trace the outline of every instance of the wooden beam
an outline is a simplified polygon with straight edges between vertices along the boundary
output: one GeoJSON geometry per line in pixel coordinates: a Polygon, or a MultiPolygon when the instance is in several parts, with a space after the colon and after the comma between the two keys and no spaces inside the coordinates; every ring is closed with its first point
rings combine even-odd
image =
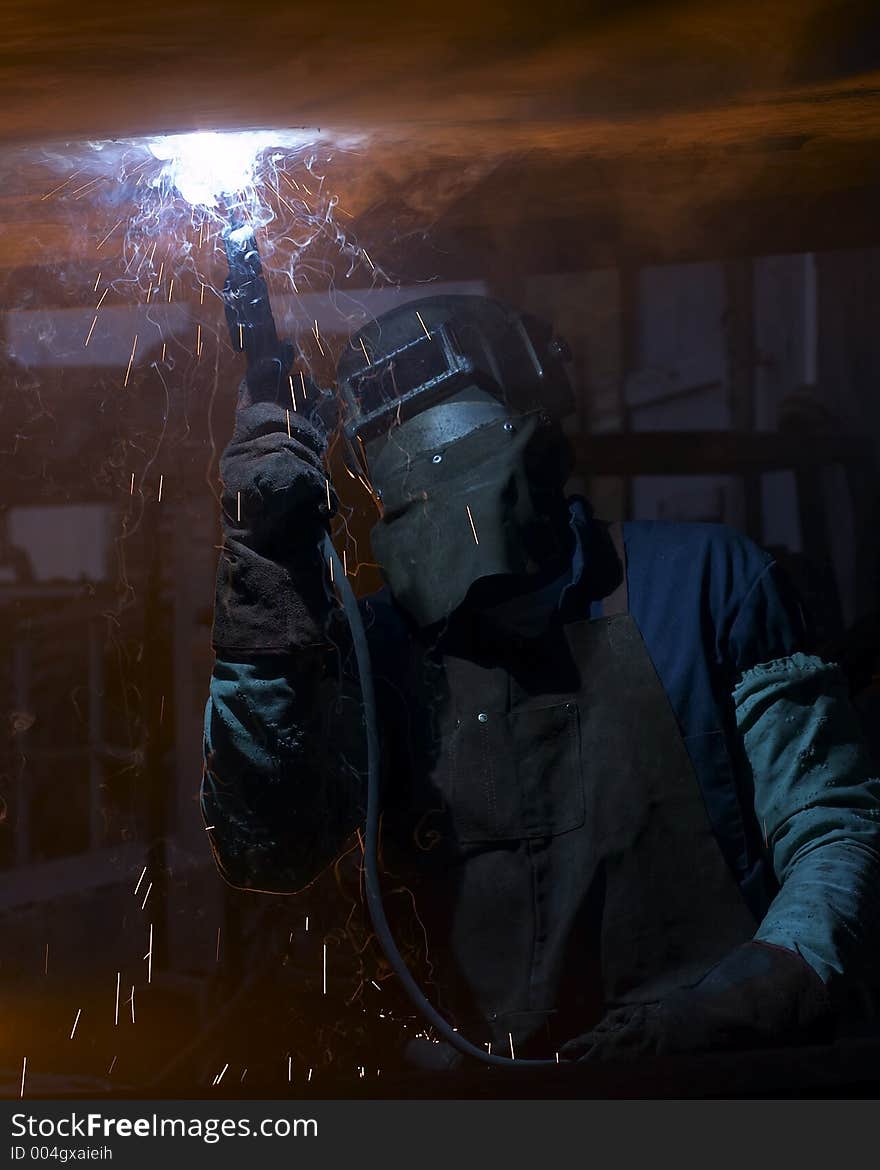
{"type": "Polygon", "coordinates": [[[835,463],[873,466],[873,446],[869,438],[850,435],[809,436],[771,432],[679,431],[675,432],[635,432],[586,436],[575,440],[578,467],[590,476],[684,475],[746,474],[762,471],[815,468],[835,463]]]}

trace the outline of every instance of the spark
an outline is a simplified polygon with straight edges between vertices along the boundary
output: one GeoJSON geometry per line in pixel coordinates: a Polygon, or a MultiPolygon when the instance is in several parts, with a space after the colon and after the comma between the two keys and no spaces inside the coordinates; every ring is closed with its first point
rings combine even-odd
{"type": "Polygon", "coordinates": [[[421,311],[416,310],[416,315],[424,331],[427,338],[430,339],[431,335],[425,324],[420,312],[421,311]]]}
{"type": "Polygon", "coordinates": [[[197,327],[197,357],[200,358],[202,350],[202,327],[200,323],[197,327]]]}
{"type": "Polygon", "coordinates": [[[123,219],[120,219],[101,241],[97,246],[95,250],[99,250],[103,245],[124,221],[123,219]]]}
{"type": "Polygon", "coordinates": [[[296,216],[296,211],[281,194],[279,189],[270,184],[270,188],[282,204],[292,215],[296,216]]]}
{"type": "Polygon", "coordinates": [[[22,1071],[20,1093],[20,1097],[24,1098],[23,1097],[27,1064],[27,1056],[23,1057],[22,1071]]]}
{"type": "Polygon", "coordinates": [[[381,991],[381,987],[380,986],[375,980],[371,980],[372,985],[377,988],[376,989],[381,991]]]}
{"type": "Polygon", "coordinates": [[[160,360],[164,363],[166,355],[166,349],[167,343],[163,342],[161,358],[160,360]]]}
{"type": "Polygon", "coordinates": [[[292,402],[294,411],[296,411],[297,407],[295,395],[294,390],[292,374],[289,374],[289,384],[292,402]]]}
{"type": "Polygon", "coordinates": [[[247,1072],[247,1068],[246,1066],[242,1073],[240,1080],[240,1082],[243,1082],[245,1078],[247,1072]]]}
{"type": "Polygon", "coordinates": [[[343,558],[342,556],[343,563],[343,567],[345,576],[348,576],[347,559],[347,550],[343,548],[343,558]]]}
{"type": "Polygon", "coordinates": [[[219,1075],[215,1079],[214,1084],[218,1085],[222,1079],[229,1066],[228,1061],[224,1066],[219,1075]]]}
{"type": "Polygon", "coordinates": [[[479,540],[476,531],[473,519],[469,505],[466,504],[466,508],[468,516],[472,530],[474,538],[476,544],[479,545],[479,540]]]}
{"type": "Polygon", "coordinates": [[[200,290],[200,305],[204,304],[205,287],[206,287],[204,283],[201,283],[200,290]]]}
{"type": "Polygon", "coordinates": [[[292,1080],[292,1058],[290,1055],[288,1058],[288,1078],[289,1084],[292,1080]]]}
{"type": "Polygon", "coordinates": [[[511,1059],[515,1059],[514,1045],[513,1043],[512,1032],[509,1032],[509,1039],[510,1047],[511,1059]]]}
{"type": "Polygon", "coordinates": [[[221,931],[221,927],[218,927],[217,931],[216,954],[216,961],[219,962],[220,956],[221,931]]]}
{"type": "Polygon", "coordinates": [[[239,323],[239,335],[240,351],[243,351],[244,349],[243,328],[244,329],[243,323],[239,323]]]}
{"type": "Polygon", "coordinates": [[[125,267],[124,272],[127,273],[131,267],[138,255],[140,251],[140,245],[137,245],[134,249],[130,258],[125,267]]]}
{"type": "Polygon", "coordinates": [[[488,1052],[489,1055],[491,1055],[492,1047],[492,1043],[490,1040],[487,1044],[488,1052]]]}
{"type": "Polygon", "coordinates": [[[152,882],[150,882],[147,889],[144,900],[140,909],[144,909],[147,900],[151,891],[152,887],[152,882]]]}
{"type": "Polygon", "coordinates": [[[76,1030],[79,1020],[81,1015],[82,1009],[80,1008],[77,1013],[70,1035],[70,1039],[72,1039],[76,1030]]]}
{"type": "Polygon", "coordinates": [[[305,931],[308,932],[309,930],[309,916],[305,916],[305,931]]]}
{"type": "Polygon", "coordinates": [[[304,377],[304,373],[301,369],[300,373],[301,387],[303,395],[304,401],[307,397],[307,390],[305,381],[304,377]]]}
{"type": "Polygon", "coordinates": [[[216,826],[212,824],[213,825],[209,825],[205,826],[205,831],[210,831],[214,830],[216,826]]]}
{"type": "Polygon", "coordinates": [[[102,272],[99,272],[97,276],[93,291],[97,292],[97,289],[100,283],[102,275],[102,272]]]}
{"type": "Polygon", "coordinates": [[[766,823],[766,818],[763,822],[764,836],[764,840],[765,848],[769,847],[768,841],[768,837],[766,823]]]}
{"type": "Polygon", "coordinates": [[[146,293],[145,303],[149,305],[154,286],[153,287],[152,281],[149,286],[147,294],[146,293]]]}
{"type": "Polygon", "coordinates": [[[48,967],[49,945],[47,941],[45,949],[45,959],[44,974],[48,976],[48,967]]]}
{"type": "MultiPolygon", "coordinates": [[[[136,896],[145,875],[148,867],[144,866],[133,893],[136,896]]],[[[132,482],[134,478],[132,475],[132,482]]]]}
{"type": "Polygon", "coordinates": [[[167,299],[169,303],[172,301],[173,288],[174,284],[174,278],[172,277],[169,284],[167,299]]]}
{"type": "Polygon", "coordinates": [[[164,265],[165,261],[164,260],[160,262],[160,267],[157,279],[157,287],[161,285],[164,271],[164,265]]]}
{"type": "Polygon", "coordinates": [[[130,490],[130,495],[133,495],[135,479],[135,473],[133,472],[131,473],[130,490]]]}
{"type": "Polygon", "coordinates": [[[131,990],[131,994],[128,1002],[130,1003],[131,1007],[131,1013],[132,1023],[135,1024],[135,988],[132,984],[131,990]]]}
{"type": "Polygon", "coordinates": [[[81,170],[77,170],[59,185],[41,197],[41,201],[48,199],[59,191],[61,190],[75,178],[83,172],[81,170]]]}
{"type": "Polygon", "coordinates": [[[133,364],[138,337],[138,334],[135,334],[132,349],[124,382],[124,388],[127,386],[133,364]]]}
{"type": "Polygon", "coordinates": [[[115,1026],[118,1026],[119,1020],[119,1004],[120,996],[121,976],[121,972],[117,972],[116,996],[115,1005],[115,1026]]]}
{"type": "Polygon", "coordinates": [[[88,347],[90,340],[98,319],[98,315],[96,314],[91,325],[84,343],[84,348],[88,347]]]}
{"type": "Polygon", "coordinates": [[[111,1075],[116,1062],[118,1058],[115,1054],[108,1071],[107,1076],[111,1075]]]}
{"type": "Polygon", "coordinates": [[[327,502],[328,511],[332,510],[330,490],[330,483],[329,478],[325,478],[325,482],[327,502]]]}
{"type": "Polygon", "coordinates": [[[323,946],[323,994],[327,995],[327,946],[325,942],[323,946]]]}
{"type": "Polygon", "coordinates": [[[290,413],[289,409],[286,409],[287,432],[289,438],[292,438],[290,423],[290,413]]]}
{"type": "Polygon", "coordinates": [[[158,503],[159,501],[161,504],[164,479],[164,474],[160,474],[160,478],[158,492],[158,503]]]}
{"type": "Polygon", "coordinates": [[[241,522],[241,494],[240,489],[237,493],[237,522],[241,522]]]}
{"type": "Polygon", "coordinates": [[[364,338],[360,338],[360,344],[366,361],[368,365],[371,364],[369,355],[365,345],[364,338]]]}
{"type": "Polygon", "coordinates": [[[89,181],[72,193],[71,194],[78,198],[82,198],[82,194],[90,187],[92,187],[104,180],[104,176],[99,176],[94,179],[89,181]]]}
{"type": "Polygon", "coordinates": [[[318,323],[315,319],[314,332],[317,344],[322,356],[326,356],[321,341],[318,331],[318,323]]]}
{"type": "Polygon", "coordinates": [[[281,172],[281,176],[292,188],[297,190],[297,191],[301,189],[295,178],[290,177],[285,173],[281,172]]]}
{"type": "Polygon", "coordinates": [[[96,306],[96,313],[98,309],[99,310],[101,306],[109,291],[109,285],[104,291],[102,295],[96,306]]]}
{"type": "Polygon", "coordinates": [[[375,268],[371,259],[369,255],[366,250],[367,249],[362,248],[361,250],[363,255],[367,261],[373,271],[375,271],[375,268]]]}
{"type": "Polygon", "coordinates": [[[312,1068],[310,1068],[308,1074],[307,1080],[310,1082],[312,1077],[312,1068]]]}
{"type": "Polygon", "coordinates": [[[334,573],[334,565],[331,557],[328,562],[329,566],[329,570],[330,580],[333,584],[335,580],[334,573]]]}
{"type": "Polygon", "coordinates": [[[153,924],[150,922],[149,933],[148,952],[143,956],[148,962],[148,968],[147,977],[148,985],[151,981],[152,960],[153,948],[153,924]]]}
{"type": "Polygon", "coordinates": [[[559,1052],[555,1052],[555,1059],[557,1064],[561,1063],[560,1062],[559,1052]]]}

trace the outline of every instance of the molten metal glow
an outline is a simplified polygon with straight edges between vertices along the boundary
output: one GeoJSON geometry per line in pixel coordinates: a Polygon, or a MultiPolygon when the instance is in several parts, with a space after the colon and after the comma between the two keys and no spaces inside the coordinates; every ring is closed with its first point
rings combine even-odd
{"type": "Polygon", "coordinates": [[[287,150],[301,147],[314,139],[314,135],[305,131],[275,131],[203,132],[167,136],[150,140],[149,148],[154,157],[165,164],[154,183],[167,182],[192,206],[215,207],[220,199],[250,189],[257,181],[261,153],[274,147],[287,150]]]}

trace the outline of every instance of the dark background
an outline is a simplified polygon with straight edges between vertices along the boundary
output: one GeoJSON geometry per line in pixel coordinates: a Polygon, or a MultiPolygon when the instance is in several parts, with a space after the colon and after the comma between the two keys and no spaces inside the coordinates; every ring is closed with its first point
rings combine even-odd
{"type": "MultiPolygon", "coordinates": [[[[210,620],[218,539],[217,454],[229,436],[240,364],[228,344],[217,295],[224,271],[215,240],[185,264],[179,245],[193,227],[169,220],[155,238],[169,263],[154,293],[165,305],[149,322],[144,287],[125,278],[139,195],[120,179],[118,148],[88,144],[171,131],[308,126],[321,174],[340,202],[334,219],[358,255],[353,270],[331,232],[308,249],[296,292],[286,271],[297,210],[290,205],[263,236],[276,315],[325,385],[350,328],[396,302],[444,289],[490,293],[552,320],[571,345],[579,410],[568,427],[579,456],[573,483],[604,516],[730,523],[776,553],[799,583],[816,622],[818,645],[845,666],[869,736],[877,735],[877,457],[880,444],[880,17],[873,3],[584,3],[576,20],[563,6],[387,5],[154,4],[147,11],[97,2],[81,12],[53,2],[8,5],[0,65],[0,761],[0,913],[2,917],[0,1067],[4,1095],[17,1096],[25,1057],[29,1092],[51,1095],[443,1095],[448,1087],[406,1088],[392,1069],[397,1037],[420,1023],[388,1012],[384,965],[360,920],[358,880],[344,864],[297,897],[247,896],[225,887],[212,865],[198,809],[202,714],[211,667],[210,620]]],[[[630,1074],[601,1073],[547,1093],[725,1095],[874,1092],[880,1059],[870,1046],[809,1060],[766,1056],[630,1074]]],[[[377,586],[367,539],[375,508],[333,462],[344,509],[335,534],[360,594],[377,586]]],[[[303,155],[289,155],[284,173],[311,183],[303,155]]],[[[526,1091],[498,1078],[473,1091],[501,1095],[526,1091]]]]}

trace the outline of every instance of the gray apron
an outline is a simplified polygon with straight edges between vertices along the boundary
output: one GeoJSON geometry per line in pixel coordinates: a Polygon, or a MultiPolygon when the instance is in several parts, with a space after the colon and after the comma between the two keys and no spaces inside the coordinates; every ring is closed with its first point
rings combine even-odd
{"type": "Polygon", "coordinates": [[[523,1056],[552,1054],[566,1040],[585,1032],[610,1006],[654,1000],[673,988],[695,982],[731,948],[753,936],[756,925],[713,836],[694,771],[671,706],[628,608],[623,543],[618,525],[610,531],[624,568],[622,584],[604,603],[603,618],[553,626],[541,639],[505,638],[471,653],[416,653],[409,682],[412,720],[399,739],[395,775],[409,778],[388,788],[384,823],[385,861],[408,884],[425,944],[423,979],[440,1007],[470,1040],[523,1056]]]}

